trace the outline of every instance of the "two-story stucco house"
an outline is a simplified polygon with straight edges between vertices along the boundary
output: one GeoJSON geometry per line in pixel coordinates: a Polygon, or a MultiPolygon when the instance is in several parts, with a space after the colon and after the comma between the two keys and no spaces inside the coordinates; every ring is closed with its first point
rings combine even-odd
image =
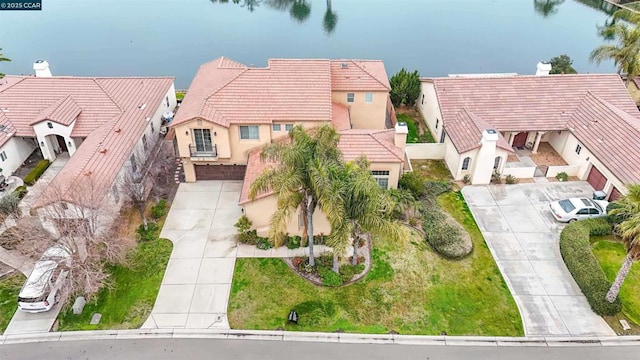
{"type": "MultiPolygon", "coordinates": [[[[269,60],[267,67],[247,66],[226,58],[221,57],[200,67],[171,125],[174,130],[179,154],[184,168],[186,181],[226,179],[245,180],[239,202],[260,233],[266,233],[276,202],[275,194],[264,194],[253,202],[248,199],[248,190],[253,179],[261,173],[265,165],[259,158],[260,150],[272,141],[285,137],[294,125],[313,128],[323,124],[332,124],[341,134],[340,148],[346,160],[352,160],[365,154],[371,163],[372,173],[382,187],[395,188],[399,178],[407,164],[404,150],[407,126],[395,126],[395,113],[389,99],[390,86],[384,65],[381,61],[359,60],[276,59],[269,60]]],[[[322,214],[318,214],[317,233],[326,233],[330,231],[322,214]]],[[[298,233],[298,219],[291,218],[289,233],[298,233]]]]}

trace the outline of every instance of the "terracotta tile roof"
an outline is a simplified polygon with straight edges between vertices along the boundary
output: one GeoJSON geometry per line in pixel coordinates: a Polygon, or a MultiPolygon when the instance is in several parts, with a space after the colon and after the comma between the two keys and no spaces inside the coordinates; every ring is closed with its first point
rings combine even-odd
{"type": "Polygon", "coordinates": [[[10,138],[10,137],[14,135],[16,130],[15,129],[9,120],[4,114],[1,110],[0,113],[0,146],[3,146],[10,138]]]}
{"type": "Polygon", "coordinates": [[[29,124],[33,125],[42,121],[48,120],[67,126],[71,124],[78,116],[82,110],[74,100],[70,94],[65,97],[60,99],[41,111],[40,114],[29,124]]]}
{"type": "MultiPolygon", "coordinates": [[[[73,137],[86,137],[80,146],[64,167],[52,181],[51,185],[33,206],[38,207],[47,204],[46,198],[51,197],[49,192],[56,188],[62,190],[67,200],[73,199],[66,193],[72,184],[85,176],[92,176],[96,194],[104,194],[111,186],[118,173],[131,154],[135,145],[141,137],[148,123],[147,119],[153,117],[173,83],[173,78],[86,78],[64,77],[39,78],[31,77],[0,93],[0,107],[8,101],[14,109],[25,109],[24,114],[12,111],[4,114],[16,115],[9,120],[15,124],[24,119],[28,125],[31,121],[27,117],[32,111],[20,106],[19,98],[22,97],[22,103],[30,103],[41,98],[42,107],[38,109],[35,116],[60,101],[60,107],[71,102],[64,100],[70,96],[81,110],[71,135],[73,137]]],[[[67,114],[72,113],[64,110],[67,114]]]]}
{"type": "Polygon", "coordinates": [[[266,68],[249,67],[222,57],[201,66],[193,80],[178,112],[172,123],[172,127],[198,117],[226,127],[232,124],[261,123],[266,124],[276,121],[331,121],[332,105],[331,94],[332,90],[372,90],[389,91],[389,84],[382,61],[352,60],[293,59],[270,59],[266,68]],[[340,67],[343,62],[349,64],[345,70],[340,67]]]}
{"type": "Polygon", "coordinates": [[[626,184],[635,183],[640,183],[640,119],[622,111],[606,101],[588,92],[569,122],[569,129],[591,153],[595,155],[619,180],[626,184]]]}
{"type": "Polygon", "coordinates": [[[480,119],[499,131],[528,131],[569,130],[616,176],[623,182],[640,182],[640,121],[640,112],[617,74],[583,74],[574,75],[484,77],[421,79],[434,82],[439,105],[442,112],[444,126],[457,149],[470,149],[471,144],[480,140],[480,132],[468,130],[469,124],[480,119]]]}
{"type": "Polygon", "coordinates": [[[332,105],[332,119],[331,123],[334,128],[339,131],[351,129],[352,127],[349,112],[349,108],[344,105],[334,102],[332,105]]]}
{"type": "Polygon", "coordinates": [[[331,60],[331,75],[332,89],[335,91],[364,91],[368,90],[375,91],[390,91],[390,85],[383,62],[379,60],[348,60],[331,60]]]}
{"type": "MultiPolygon", "coordinates": [[[[243,205],[250,202],[249,197],[250,186],[257,177],[265,170],[271,166],[275,166],[275,163],[265,162],[260,159],[260,154],[263,148],[259,148],[249,153],[246,170],[240,197],[239,204],[243,205]]],[[[260,194],[256,198],[256,200],[266,197],[274,193],[270,191],[260,194]]]]}
{"type": "MultiPolygon", "coordinates": [[[[444,124],[447,133],[451,139],[459,154],[480,147],[480,142],[484,130],[494,129],[492,126],[469,111],[463,108],[457,115],[454,120],[444,124]]],[[[508,151],[514,152],[512,148],[500,133],[498,132],[499,137],[498,139],[497,146],[508,151]]]]}

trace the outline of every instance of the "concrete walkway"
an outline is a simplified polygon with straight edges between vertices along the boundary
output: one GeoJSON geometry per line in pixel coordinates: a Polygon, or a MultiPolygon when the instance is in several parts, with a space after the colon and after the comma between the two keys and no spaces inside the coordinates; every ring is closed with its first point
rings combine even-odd
{"type": "Polygon", "coordinates": [[[550,201],[571,197],[585,196],[590,198],[593,190],[587,182],[567,182],[565,183],[538,183],[511,185],[468,186],[463,188],[462,192],[477,223],[520,310],[527,336],[607,336],[615,334],[602,318],[594,313],[563,262],[559,249],[559,233],[564,226],[554,220],[548,207],[550,201]]]}

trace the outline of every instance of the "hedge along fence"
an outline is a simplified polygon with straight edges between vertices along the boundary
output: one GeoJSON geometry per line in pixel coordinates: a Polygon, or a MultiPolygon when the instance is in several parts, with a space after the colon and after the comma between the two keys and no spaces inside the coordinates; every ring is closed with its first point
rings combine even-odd
{"type": "Polygon", "coordinates": [[[597,219],[589,219],[571,223],[565,227],[560,236],[560,250],[565,263],[576,282],[587,299],[594,312],[599,315],[614,315],[621,311],[622,305],[618,297],[614,303],[609,303],[605,298],[607,293],[611,286],[597,260],[593,254],[589,238],[591,236],[601,236],[611,234],[612,228],[605,218],[599,218],[597,219]]]}
{"type": "Polygon", "coordinates": [[[45,159],[38,162],[34,168],[26,175],[24,179],[24,183],[32,187],[35,183],[37,181],[50,165],[50,161],[45,159]]]}

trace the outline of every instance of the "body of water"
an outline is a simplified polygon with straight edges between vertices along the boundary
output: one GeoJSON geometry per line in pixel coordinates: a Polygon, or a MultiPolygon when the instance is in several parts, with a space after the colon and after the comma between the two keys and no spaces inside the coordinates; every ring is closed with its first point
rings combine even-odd
{"type": "Polygon", "coordinates": [[[445,76],[451,73],[515,72],[523,74],[535,73],[536,62],[564,53],[570,55],[578,72],[614,72],[613,63],[593,64],[588,61],[590,50],[602,43],[596,32],[596,26],[604,24],[608,14],[593,7],[597,0],[315,0],[42,0],[43,11],[0,11],[0,46],[12,62],[0,64],[0,71],[9,74],[33,73],[32,64],[35,59],[47,59],[54,75],[101,76],[150,75],[173,75],[178,88],[187,88],[200,64],[223,55],[249,65],[264,66],[268,58],[355,58],[384,60],[390,76],[402,67],[419,70],[422,76],[445,76]]]}

